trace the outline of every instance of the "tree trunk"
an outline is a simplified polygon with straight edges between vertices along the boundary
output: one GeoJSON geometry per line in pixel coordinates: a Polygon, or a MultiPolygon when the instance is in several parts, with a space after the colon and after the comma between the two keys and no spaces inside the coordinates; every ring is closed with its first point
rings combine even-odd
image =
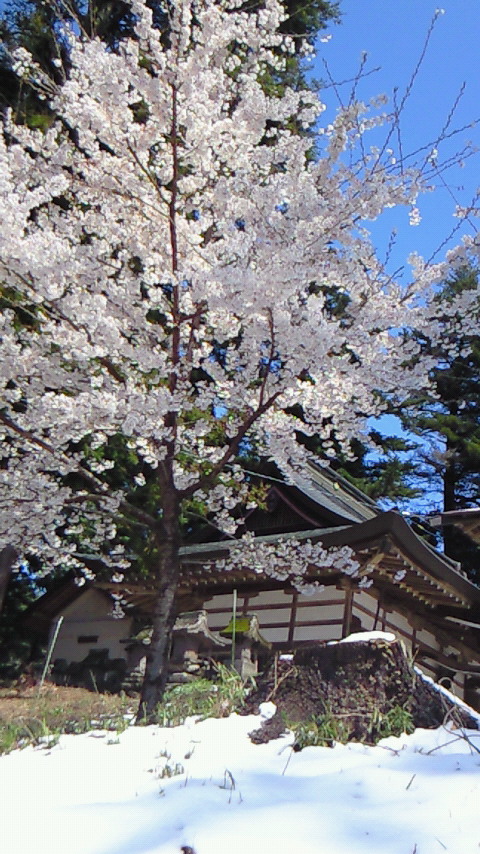
{"type": "Polygon", "coordinates": [[[153,721],[155,710],[163,695],[167,681],[172,631],[175,620],[175,598],[178,585],[180,565],[179,557],[180,539],[179,512],[179,500],[173,488],[164,501],[162,524],[161,529],[158,533],[160,556],[158,572],[158,590],[153,619],[153,633],[147,656],[145,674],[137,717],[137,722],[153,721]]]}
{"type": "MultiPolygon", "coordinates": [[[[449,457],[447,461],[443,477],[443,508],[444,512],[458,509],[456,505],[456,489],[457,477],[455,460],[449,457]]],[[[445,525],[443,529],[444,550],[447,555],[453,559],[457,559],[456,539],[457,540],[455,527],[451,525],[445,525]]],[[[447,439],[446,446],[446,451],[454,454],[455,450],[447,439]]]]}
{"type": "Polygon", "coordinates": [[[13,546],[9,545],[0,550],[0,614],[1,614],[6,593],[12,570],[13,565],[17,557],[17,553],[13,546]]]}

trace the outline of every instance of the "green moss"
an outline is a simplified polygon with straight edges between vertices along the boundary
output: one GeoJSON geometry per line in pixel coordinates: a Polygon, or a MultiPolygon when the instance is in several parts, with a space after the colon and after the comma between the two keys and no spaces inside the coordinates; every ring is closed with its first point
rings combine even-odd
{"type": "Polygon", "coordinates": [[[249,631],[250,627],[250,617],[237,617],[236,619],[232,618],[226,628],[222,630],[221,635],[233,635],[234,631],[238,634],[239,633],[245,633],[249,631]]]}

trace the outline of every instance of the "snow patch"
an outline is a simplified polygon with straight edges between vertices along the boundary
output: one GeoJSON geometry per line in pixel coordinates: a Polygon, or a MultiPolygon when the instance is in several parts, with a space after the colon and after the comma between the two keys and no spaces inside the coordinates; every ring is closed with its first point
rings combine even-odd
{"type": "Polygon", "coordinates": [[[363,632],[353,633],[338,641],[329,641],[327,645],[334,645],[339,643],[362,642],[368,642],[378,640],[383,640],[388,642],[392,642],[396,640],[396,637],[393,633],[380,631],[371,631],[367,632],[363,632]]]}

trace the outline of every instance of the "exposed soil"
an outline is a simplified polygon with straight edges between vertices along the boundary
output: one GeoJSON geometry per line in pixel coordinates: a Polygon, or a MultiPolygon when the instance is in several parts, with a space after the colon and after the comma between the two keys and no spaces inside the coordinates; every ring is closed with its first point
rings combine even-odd
{"type": "Polygon", "coordinates": [[[456,725],[477,728],[477,721],[417,675],[407,658],[400,641],[377,640],[309,646],[297,651],[292,661],[277,660],[257,681],[256,689],[247,700],[247,712],[256,712],[260,703],[271,700],[277,707],[277,714],[251,735],[253,742],[260,743],[279,736],[289,723],[316,721],[335,718],[344,737],[338,740],[374,742],[385,733],[385,721],[396,715],[402,717],[402,710],[409,713],[411,724],[415,727],[433,728],[441,725],[448,716],[456,725]]]}

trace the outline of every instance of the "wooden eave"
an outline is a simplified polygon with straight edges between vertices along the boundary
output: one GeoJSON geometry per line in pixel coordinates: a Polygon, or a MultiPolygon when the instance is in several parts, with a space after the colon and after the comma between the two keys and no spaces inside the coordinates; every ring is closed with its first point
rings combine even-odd
{"type": "Polygon", "coordinates": [[[321,508],[323,517],[327,511],[332,524],[345,524],[360,523],[376,516],[381,512],[377,504],[373,500],[338,473],[311,460],[305,466],[302,472],[292,476],[292,481],[298,494],[310,500],[315,506],[321,508]]]}
{"type": "Polygon", "coordinates": [[[359,523],[375,516],[381,512],[375,502],[355,487],[350,482],[334,471],[313,461],[308,461],[301,471],[294,474],[290,483],[285,483],[279,470],[274,466],[266,466],[265,470],[257,472],[256,479],[265,485],[270,484],[266,507],[253,509],[246,515],[245,528],[249,531],[254,531],[257,536],[290,533],[306,530],[359,523]]]}
{"type": "MultiPolygon", "coordinates": [[[[412,597],[432,608],[441,607],[448,609],[480,610],[480,590],[460,573],[453,562],[434,551],[416,535],[401,515],[393,511],[387,511],[363,522],[352,525],[284,534],[281,538],[303,541],[321,542],[326,548],[348,546],[355,552],[364,568],[363,572],[373,579],[374,583],[392,595],[408,599],[412,597]],[[373,560],[380,550],[382,561],[373,560]],[[403,569],[406,573],[402,579],[398,575],[403,569]]],[[[215,562],[220,559],[227,560],[232,541],[184,547],[181,554],[183,566],[182,587],[197,586],[204,587],[214,583],[216,587],[230,588],[240,583],[256,585],[265,578],[246,567],[229,571],[215,569],[215,562]]],[[[321,580],[330,574],[324,567],[310,567],[309,576],[321,580]]],[[[259,542],[274,544],[279,538],[277,534],[257,537],[259,542]]]]}
{"type": "MultiPolygon", "coordinates": [[[[480,590],[457,570],[455,564],[434,551],[415,534],[401,515],[391,510],[356,524],[278,534],[258,536],[258,542],[275,544],[279,539],[286,540],[321,542],[325,548],[350,546],[361,565],[359,576],[364,575],[373,581],[371,592],[375,590],[385,599],[396,601],[400,607],[411,611],[427,609],[430,614],[436,613],[451,636],[453,626],[444,623],[444,618],[449,615],[461,615],[480,620],[480,590]]],[[[177,597],[182,601],[189,599],[195,603],[184,610],[196,607],[195,600],[205,594],[209,596],[236,588],[245,592],[249,590],[290,589],[288,582],[272,579],[245,566],[231,570],[218,569],[217,562],[222,559],[227,561],[231,547],[238,544],[237,540],[186,545],[180,549],[182,570],[177,597]]],[[[37,602],[32,610],[30,626],[43,631],[59,611],[84,592],[86,588],[77,586],[69,582],[66,590],[48,594],[37,602]]],[[[118,593],[127,605],[147,614],[151,612],[156,595],[155,590],[139,585],[104,583],[96,585],[107,594],[118,593]]],[[[340,568],[310,565],[306,577],[328,585],[339,584],[344,577],[340,568]]]]}
{"type": "Polygon", "coordinates": [[[402,516],[394,511],[388,511],[372,519],[357,525],[331,532],[322,541],[325,546],[348,545],[355,551],[368,547],[386,537],[399,558],[405,562],[408,576],[412,577],[412,571],[418,580],[411,586],[421,594],[436,596],[440,599],[446,598],[455,607],[480,608],[480,589],[466,578],[458,569],[454,562],[436,552],[412,530],[402,516]]]}
{"type": "Polygon", "coordinates": [[[480,544],[480,507],[461,510],[448,511],[434,515],[428,520],[433,527],[447,526],[452,525],[460,530],[472,540],[475,544],[480,544]]]}

